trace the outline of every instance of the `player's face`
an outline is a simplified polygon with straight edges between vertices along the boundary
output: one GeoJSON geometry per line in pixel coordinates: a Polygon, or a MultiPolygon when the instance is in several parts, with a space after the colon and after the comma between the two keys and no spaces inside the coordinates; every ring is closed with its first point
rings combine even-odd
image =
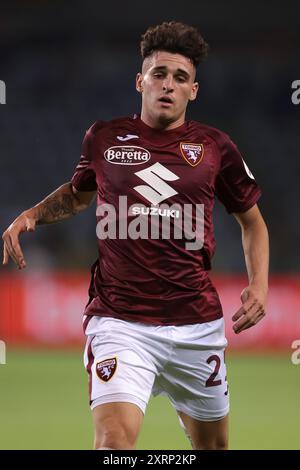
{"type": "Polygon", "coordinates": [[[186,108],[189,101],[196,98],[199,85],[195,80],[196,71],[192,62],[186,57],[179,54],[175,54],[163,51],[156,51],[149,57],[144,60],[142,73],[137,74],[136,83],[136,88],[142,95],[142,106],[141,117],[144,122],[152,127],[157,127],[169,129],[177,127],[184,123],[186,108]]]}

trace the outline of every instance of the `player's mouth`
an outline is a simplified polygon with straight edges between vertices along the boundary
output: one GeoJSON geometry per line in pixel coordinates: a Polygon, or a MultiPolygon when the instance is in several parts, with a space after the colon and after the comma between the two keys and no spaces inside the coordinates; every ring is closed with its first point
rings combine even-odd
{"type": "Polygon", "coordinates": [[[164,96],[158,99],[158,101],[165,107],[169,107],[174,103],[173,99],[168,96],[164,96]]]}

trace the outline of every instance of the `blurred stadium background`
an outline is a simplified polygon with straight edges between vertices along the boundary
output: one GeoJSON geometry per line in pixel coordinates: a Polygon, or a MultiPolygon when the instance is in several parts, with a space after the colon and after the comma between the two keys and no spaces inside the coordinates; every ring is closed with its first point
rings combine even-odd
{"type": "MultiPolygon", "coordinates": [[[[189,111],[189,118],[202,121],[228,132],[237,144],[263,190],[260,206],[270,230],[271,242],[271,284],[267,318],[259,325],[236,337],[231,332],[231,315],[239,306],[239,293],[247,285],[238,226],[217,202],[215,213],[217,245],[213,275],[223,303],[229,341],[228,364],[232,405],[230,447],[234,449],[300,449],[299,426],[300,365],[292,364],[292,342],[300,338],[300,252],[297,245],[300,233],[299,202],[299,129],[300,107],[291,103],[291,82],[300,78],[299,63],[300,30],[299,25],[299,2],[253,2],[247,5],[237,1],[165,2],[109,2],[104,6],[95,0],[77,1],[19,1],[1,2],[0,44],[0,80],[6,81],[7,105],[0,105],[0,164],[1,172],[0,203],[0,227],[1,233],[17,215],[69,179],[79,158],[81,142],[86,129],[96,120],[139,112],[139,98],[135,92],[134,79],[140,65],[138,46],[140,36],[148,26],[173,19],[197,25],[212,48],[209,58],[199,69],[200,95],[189,111]]],[[[34,235],[24,236],[22,240],[28,265],[24,272],[17,272],[13,266],[0,270],[0,339],[6,343],[6,365],[0,365],[0,449],[89,449],[92,441],[92,423],[87,401],[87,381],[81,358],[82,349],[81,316],[87,297],[89,266],[97,255],[96,248],[94,213],[93,209],[61,224],[39,228],[34,235]]],[[[156,398],[149,405],[138,449],[184,449],[190,447],[172,409],[164,399],[156,398]]]]}

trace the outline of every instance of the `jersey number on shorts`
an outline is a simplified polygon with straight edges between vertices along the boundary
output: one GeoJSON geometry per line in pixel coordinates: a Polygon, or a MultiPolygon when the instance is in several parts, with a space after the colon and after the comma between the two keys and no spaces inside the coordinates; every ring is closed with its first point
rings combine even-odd
{"type": "Polygon", "coordinates": [[[209,364],[212,362],[215,362],[215,366],[214,370],[207,380],[206,383],[206,387],[209,387],[221,385],[222,382],[221,379],[215,380],[215,379],[219,372],[221,364],[221,360],[218,355],[213,355],[209,357],[206,362],[209,364]]]}

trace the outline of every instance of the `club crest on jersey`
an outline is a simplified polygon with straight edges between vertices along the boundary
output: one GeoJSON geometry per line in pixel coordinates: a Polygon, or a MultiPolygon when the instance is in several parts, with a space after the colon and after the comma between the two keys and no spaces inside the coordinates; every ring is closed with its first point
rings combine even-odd
{"type": "Polygon", "coordinates": [[[142,147],[136,146],[114,146],[107,149],[104,153],[104,157],[106,161],[112,164],[127,165],[137,165],[146,163],[150,160],[151,156],[150,152],[142,147]]]}
{"type": "Polygon", "coordinates": [[[112,358],[106,359],[100,362],[96,363],[96,372],[99,379],[105,382],[108,382],[114,375],[116,371],[117,367],[117,358],[113,357],[115,358],[112,358]]]}
{"type": "Polygon", "coordinates": [[[181,154],[183,157],[190,165],[194,167],[198,165],[202,160],[204,156],[204,149],[203,144],[187,143],[181,142],[180,144],[180,148],[181,154]]]}

